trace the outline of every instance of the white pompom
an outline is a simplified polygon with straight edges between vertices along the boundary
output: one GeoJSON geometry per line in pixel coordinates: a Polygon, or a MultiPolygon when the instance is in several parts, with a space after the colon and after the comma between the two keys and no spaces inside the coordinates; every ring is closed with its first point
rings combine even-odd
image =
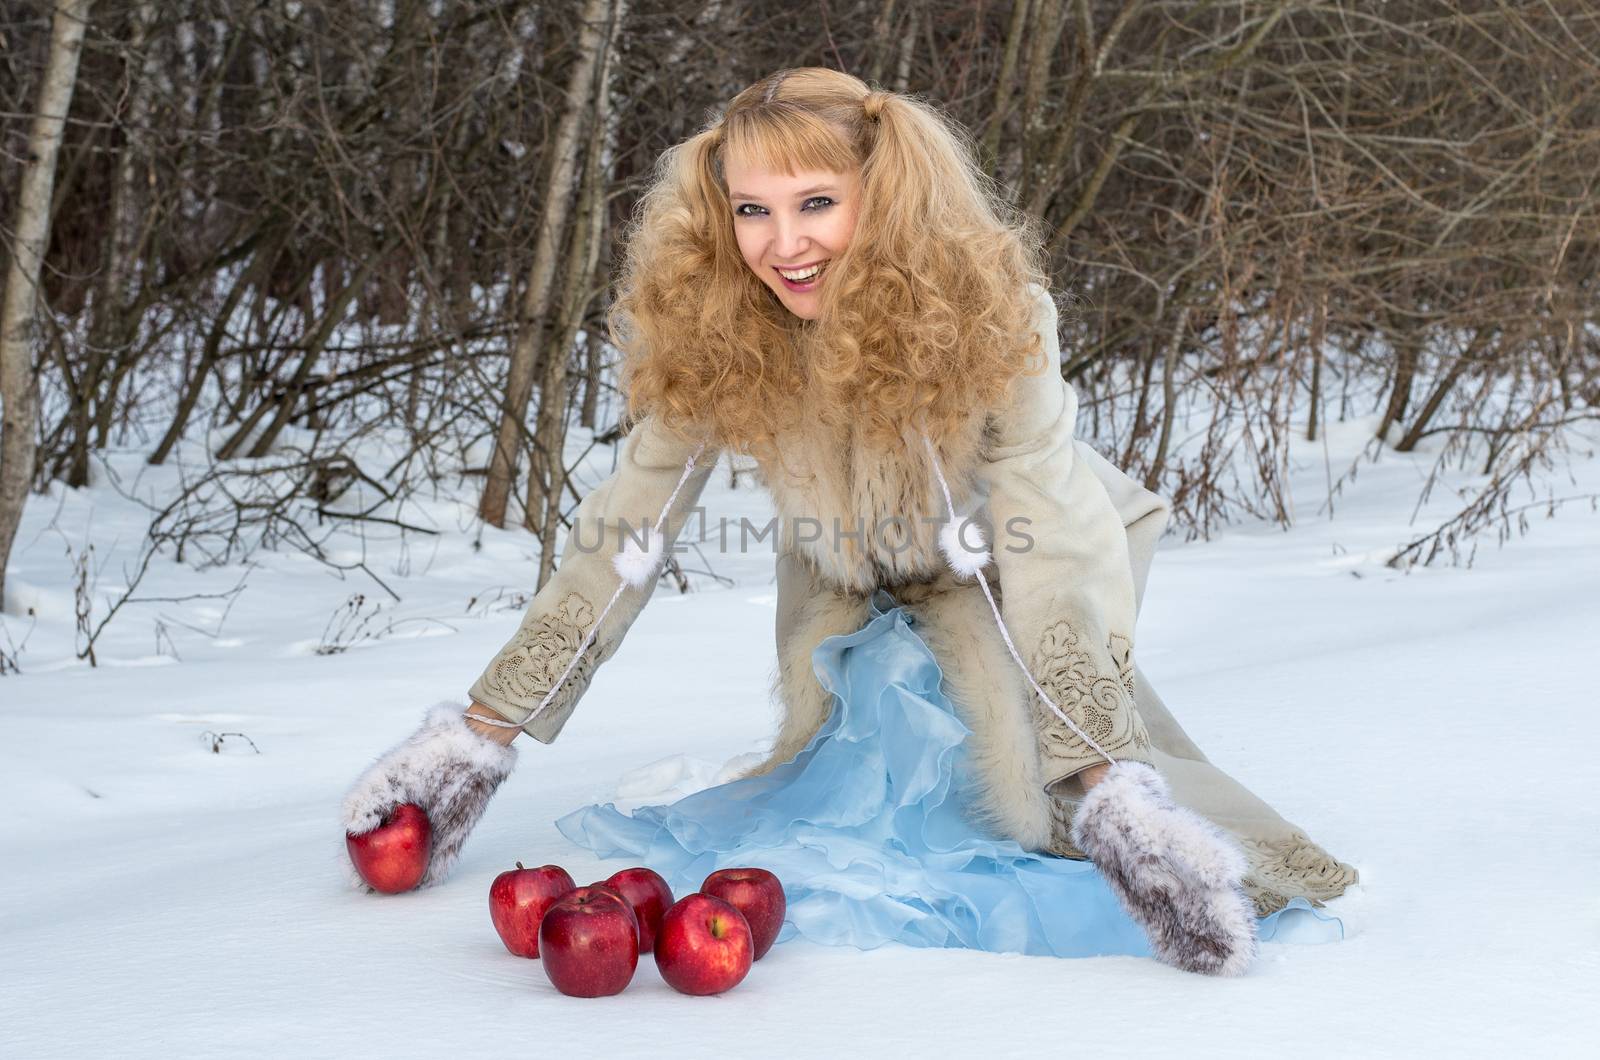
{"type": "Polygon", "coordinates": [[[662,542],[664,535],[655,531],[653,527],[645,529],[644,536],[649,548],[642,547],[633,535],[625,535],[622,549],[613,556],[613,566],[621,578],[634,588],[641,588],[647,585],[656,574],[662,557],[662,542]]]}
{"type": "Polygon", "coordinates": [[[970,577],[979,573],[990,562],[990,555],[981,525],[974,521],[966,520],[959,522],[953,520],[945,523],[939,534],[940,547],[950,567],[961,578],[970,577]]]}

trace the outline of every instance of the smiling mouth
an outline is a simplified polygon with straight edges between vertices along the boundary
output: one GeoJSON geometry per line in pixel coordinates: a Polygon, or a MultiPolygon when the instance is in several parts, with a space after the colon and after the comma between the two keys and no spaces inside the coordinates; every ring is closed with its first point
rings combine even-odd
{"type": "Polygon", "coordinates": [[[775,268],[774,270],[786,287],[793,291],[802,292],[814,289],[825,271],[828,262],[825,260],[815,265],[816,270],[813,274],[801,280],[794,280],[775,268]]]}

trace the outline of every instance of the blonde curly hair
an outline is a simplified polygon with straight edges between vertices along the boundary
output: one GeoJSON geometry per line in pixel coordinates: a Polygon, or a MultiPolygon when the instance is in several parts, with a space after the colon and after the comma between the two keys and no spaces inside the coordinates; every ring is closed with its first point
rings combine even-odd
{"type": "Polygon", "coordinates": [[[910,423],[924,428],[935,443],[1004,400],[1012,381],[1044,359],[1035,329],[1036,296],[1030,284],[1049,290],[1037,228],[1008,204],[978,164],[969,134],[928,104],[906,95],[874,90],[858,78],[830,69],[809,67],[776,72],[739,93],[702,131],[664,152],[625,236],[626,251],[607,323],[613,342],[624,351],[623,384],[631,416],[654,414],[681,437],[710,435],[720,445],[759,456],[775,454],[777,437],[794,422],[802,403],[834,427],[853,423],[868,443],[894,443],[910,423]],[[847,248],[831,262],[815,321],[797,319],[745,264],[737,243],[722,160],[726,154],[791,175],[803,170],[859,171],[861,187],[856,227],[847,248]]]}

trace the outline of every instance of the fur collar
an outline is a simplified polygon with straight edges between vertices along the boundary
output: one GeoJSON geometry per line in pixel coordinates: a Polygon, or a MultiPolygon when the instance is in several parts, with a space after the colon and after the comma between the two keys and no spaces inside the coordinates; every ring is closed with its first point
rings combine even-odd
{"type": "MultiPolygon", "coordinates": [[[[938,576],[944,565],[937,535],[946,510],[919,431],[908,427],[897,444],[887,448],[859,441],[852,426],[838,431],[822,425],[818,417],[804,417],[778,441],[780,460],[760,462],[759,473],[783,521],[784,546],[807,559],[819,577],[838,588],[863,593],[908,582],[922,582],[938,576]]],[[[936,447],[959,515],[968,515],[977,507],[977,470],[990,436],[988,415],[974,414],[956,435],[943,439],[936,447]]]]}

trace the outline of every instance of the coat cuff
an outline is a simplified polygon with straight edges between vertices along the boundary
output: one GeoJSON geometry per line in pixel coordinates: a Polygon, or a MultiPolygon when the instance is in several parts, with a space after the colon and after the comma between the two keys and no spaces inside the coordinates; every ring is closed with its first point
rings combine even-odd
{"type": "Polygon", "coordinates": [[[514,703],[490,688],[481,676],[468,691],[472,699],[493,710],[508,721],[518,723],[524,732],[542,743],[549,744],[554,742],[571,711],[571,700],[565,710],[556,710],[554,704],[536,718],[531,708],[514,703]]]}
{"type": "MultiPolygon", "coordinates": [[[[1087,642],[1079,628],[1062,618],[1045,627],[1031,672],[1050,697],[1098,746],[1115,758],[1151,763],[1151,742],[1145,725],[1134,704],[1132,646],[1128,638],[1112,633],[1103,649],[1087,642]]],[[[1045,790],[1054,797],[1081,795],[1081,785],[1073,778],[1084,769],[1107,761],[1097,750],[1071,729],[1035,694],[1033,703],[1045,790]]]]}

